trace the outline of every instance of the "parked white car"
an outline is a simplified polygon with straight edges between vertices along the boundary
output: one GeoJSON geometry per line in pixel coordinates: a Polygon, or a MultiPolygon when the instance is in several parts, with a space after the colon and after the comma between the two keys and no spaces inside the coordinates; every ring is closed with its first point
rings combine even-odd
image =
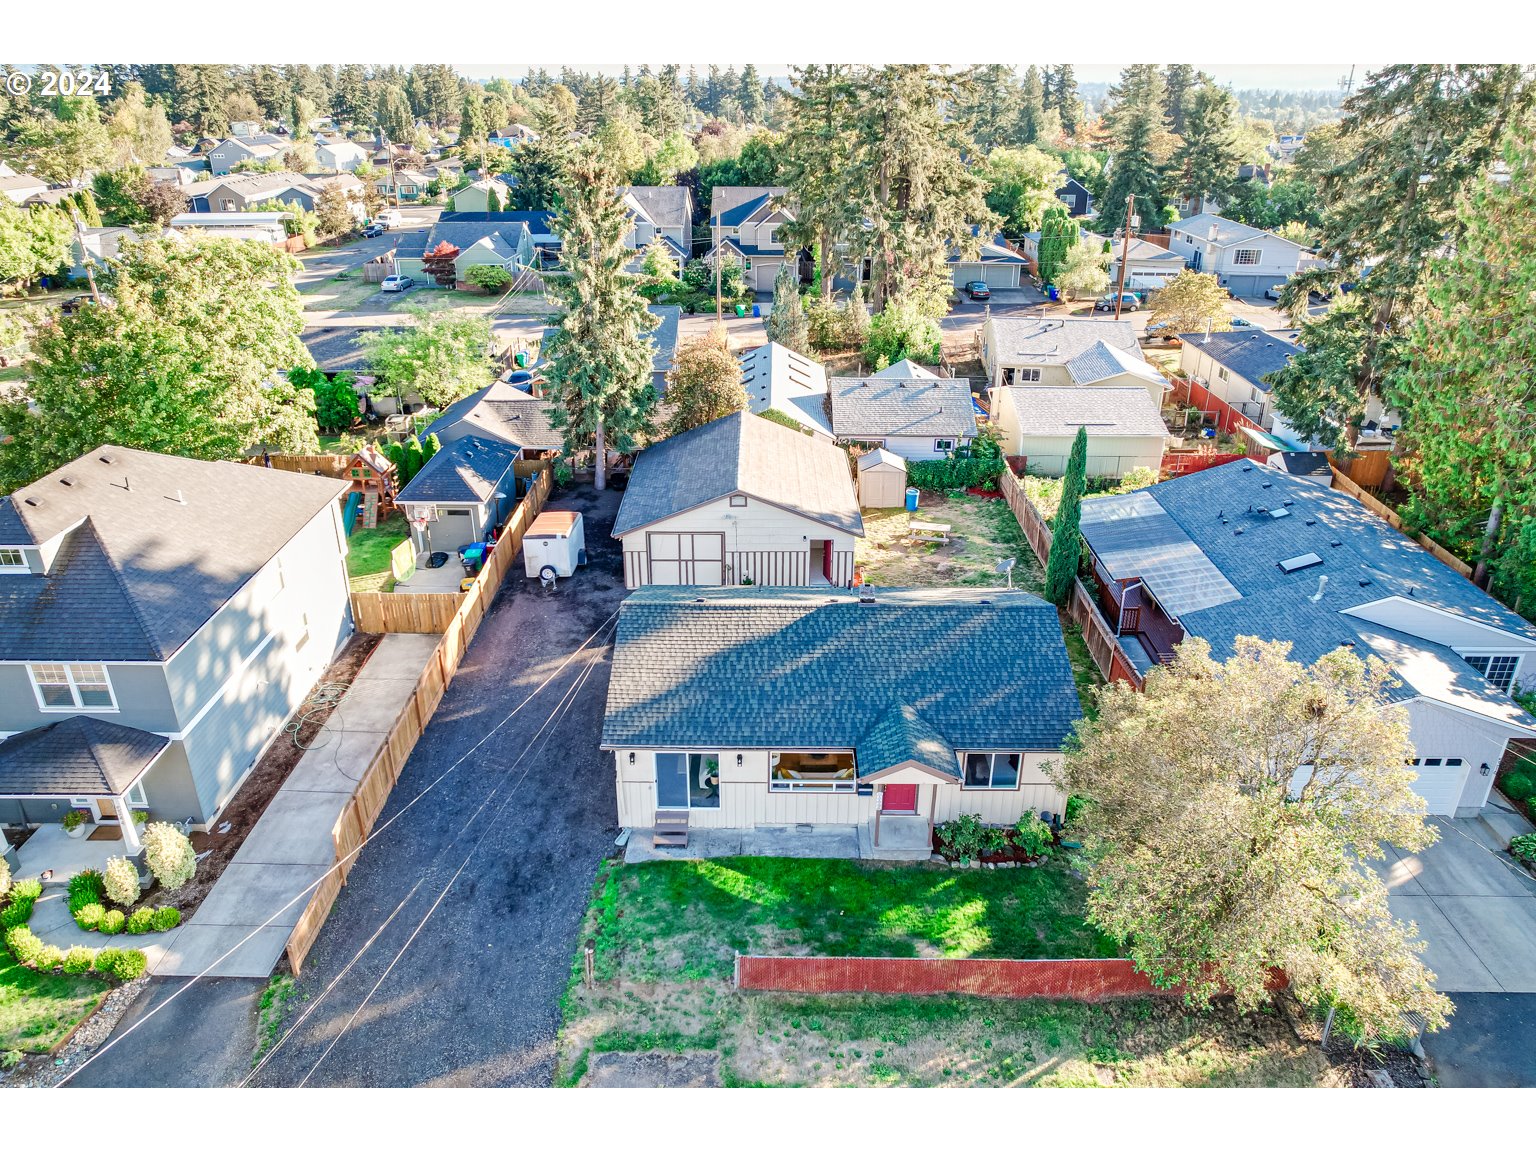
{"type": "Polygon", "coordinates": [[[414,280],[411,276],[393,275],[384,279],[381,284],[381,292],[399,292],[407,290],[414,286],[414,280]]]}

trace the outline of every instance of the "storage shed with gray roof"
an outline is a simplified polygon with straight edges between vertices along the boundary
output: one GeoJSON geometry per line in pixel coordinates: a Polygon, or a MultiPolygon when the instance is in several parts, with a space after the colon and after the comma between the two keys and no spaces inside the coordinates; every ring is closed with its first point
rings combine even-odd
{"type": "Polygon", "coordinates": [[[802,586],[809,584],[847,585],[852,579],[854,539],[864,534],[847,456],[841,448],[743,411],[666,439],[642,451],[634,464],[612,533],[624,543],[626,583],[632,588],[650,584],[720,585],[744,583],[802,586]]]}
{"type": "Polygon", "coordinates": [[[632,594],[620,611],[601,746],[616,753],[621,824],[644,829],[682,813],[689,828],[747,828],[796,824],[864,826],[858,837],[871,848],[911,842],[928,851],[928,822],[974,811],[990,823],[1011,823],[1028,813],[1061,812],[1065,798],[1046,773],[1081,713],[1059,625],[1052,606],[1026,592],[995,589],[887,589],[859,592],[749,588],[647,589],[632,594]]]}
{"type": "Polygon", "coordinates": [[[520,448],[501,440],[466,434],[445,444],[401,490],[395,499],[411,524],[412,536],[418,552],[453,551],[484,539],[489,530],[501,526],[516,504],[515,462],[520,458],[520,448]]]}

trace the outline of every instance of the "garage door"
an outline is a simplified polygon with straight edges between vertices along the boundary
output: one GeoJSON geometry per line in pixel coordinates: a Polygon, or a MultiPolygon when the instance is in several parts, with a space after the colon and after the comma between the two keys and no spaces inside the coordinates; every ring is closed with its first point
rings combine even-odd
{"type": "Polygon", "coordinates": [[[995,288],[1017,288],[1019,284],[1019,265],[1009,264],[986,265],[984,279],[989,286],[995,288]]]}
{"type": "Polygon", "coordinates": [[[724,533],[647,533],[647,545],[649,560],[649,583],[663,585],[699,585],[718,586],[724,584],[724,533]]]}
{"type": "Polygon", "coordinates": [[[982,278],[983,265],[974,263],[962,263],[954,265],[954,284],[956,288],[962,288],[965,284],[982,278]]]}
{"type": "Polygon", "coordinates": [[[1229,275],[1222,278],[1222,283],[1235,295],[1241,297],[1260,297],[1266,288],[1278,281],[1283,281],[1283,276],[1229,275]]]}
{"type": "Polygon", "coordinates": [[[1414,791],[1425,800],[1428,814],[1454,816],[1463,790],[1469,765],[1461,759],[1455,758],[1425,758],[1412,762],[1412,768],[1418,775],[1412,786],[1414,791]]]}
{"type": "Polygon", "coordinates": [[[455,551],[460,547],[474,542],[473,522],[468,509],[440,509],[438,520],[427,525],[427,534],[432,551],[455,551]]]}

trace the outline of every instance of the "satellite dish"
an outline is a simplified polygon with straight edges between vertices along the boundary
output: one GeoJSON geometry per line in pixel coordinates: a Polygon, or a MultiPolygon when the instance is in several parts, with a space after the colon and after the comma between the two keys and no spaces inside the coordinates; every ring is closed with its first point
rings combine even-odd
{"type": "Polygon", "coordinates": [[[1008,588],[1012,590],[1012,572],[1016,563],[1016,558],[1010,557],[999,561],[995,566],[996,570],[999,574],[1006,574],[1008,579],[1008,588]]]}

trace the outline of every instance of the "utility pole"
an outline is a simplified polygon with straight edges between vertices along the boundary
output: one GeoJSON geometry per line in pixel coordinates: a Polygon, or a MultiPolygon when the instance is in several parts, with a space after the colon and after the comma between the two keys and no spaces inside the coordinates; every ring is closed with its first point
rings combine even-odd
{"type": "Polygon", "coordinates": [[[1130,194],[1127,199],[1126,216],[1120,256],[1116,296],[1115,319],[1120,320],[1126,273],[1129,260],[1130,242],[1132,235],[1132,227],[1134,200],[1134,194],[1130,194]]]}
{"type": "Polygon", "coordinates": [[[94,274],[93,265],[90,252],[86,246],[83,225],[78,210],[71,209],[71,215],[74,223],[76,238],[81,250],[82,263],[85,268],[93,302],[99,306],[101,299],[94,274]]]}
{"type": "Polygon", "coordinates": [[[718,324],[723,323],[722,304],[722,271],[723,253],[721,247],[719,216],[717,212],[712,221],[714,240],[715,268],[715,287],[716,319],[718,324]]]}

